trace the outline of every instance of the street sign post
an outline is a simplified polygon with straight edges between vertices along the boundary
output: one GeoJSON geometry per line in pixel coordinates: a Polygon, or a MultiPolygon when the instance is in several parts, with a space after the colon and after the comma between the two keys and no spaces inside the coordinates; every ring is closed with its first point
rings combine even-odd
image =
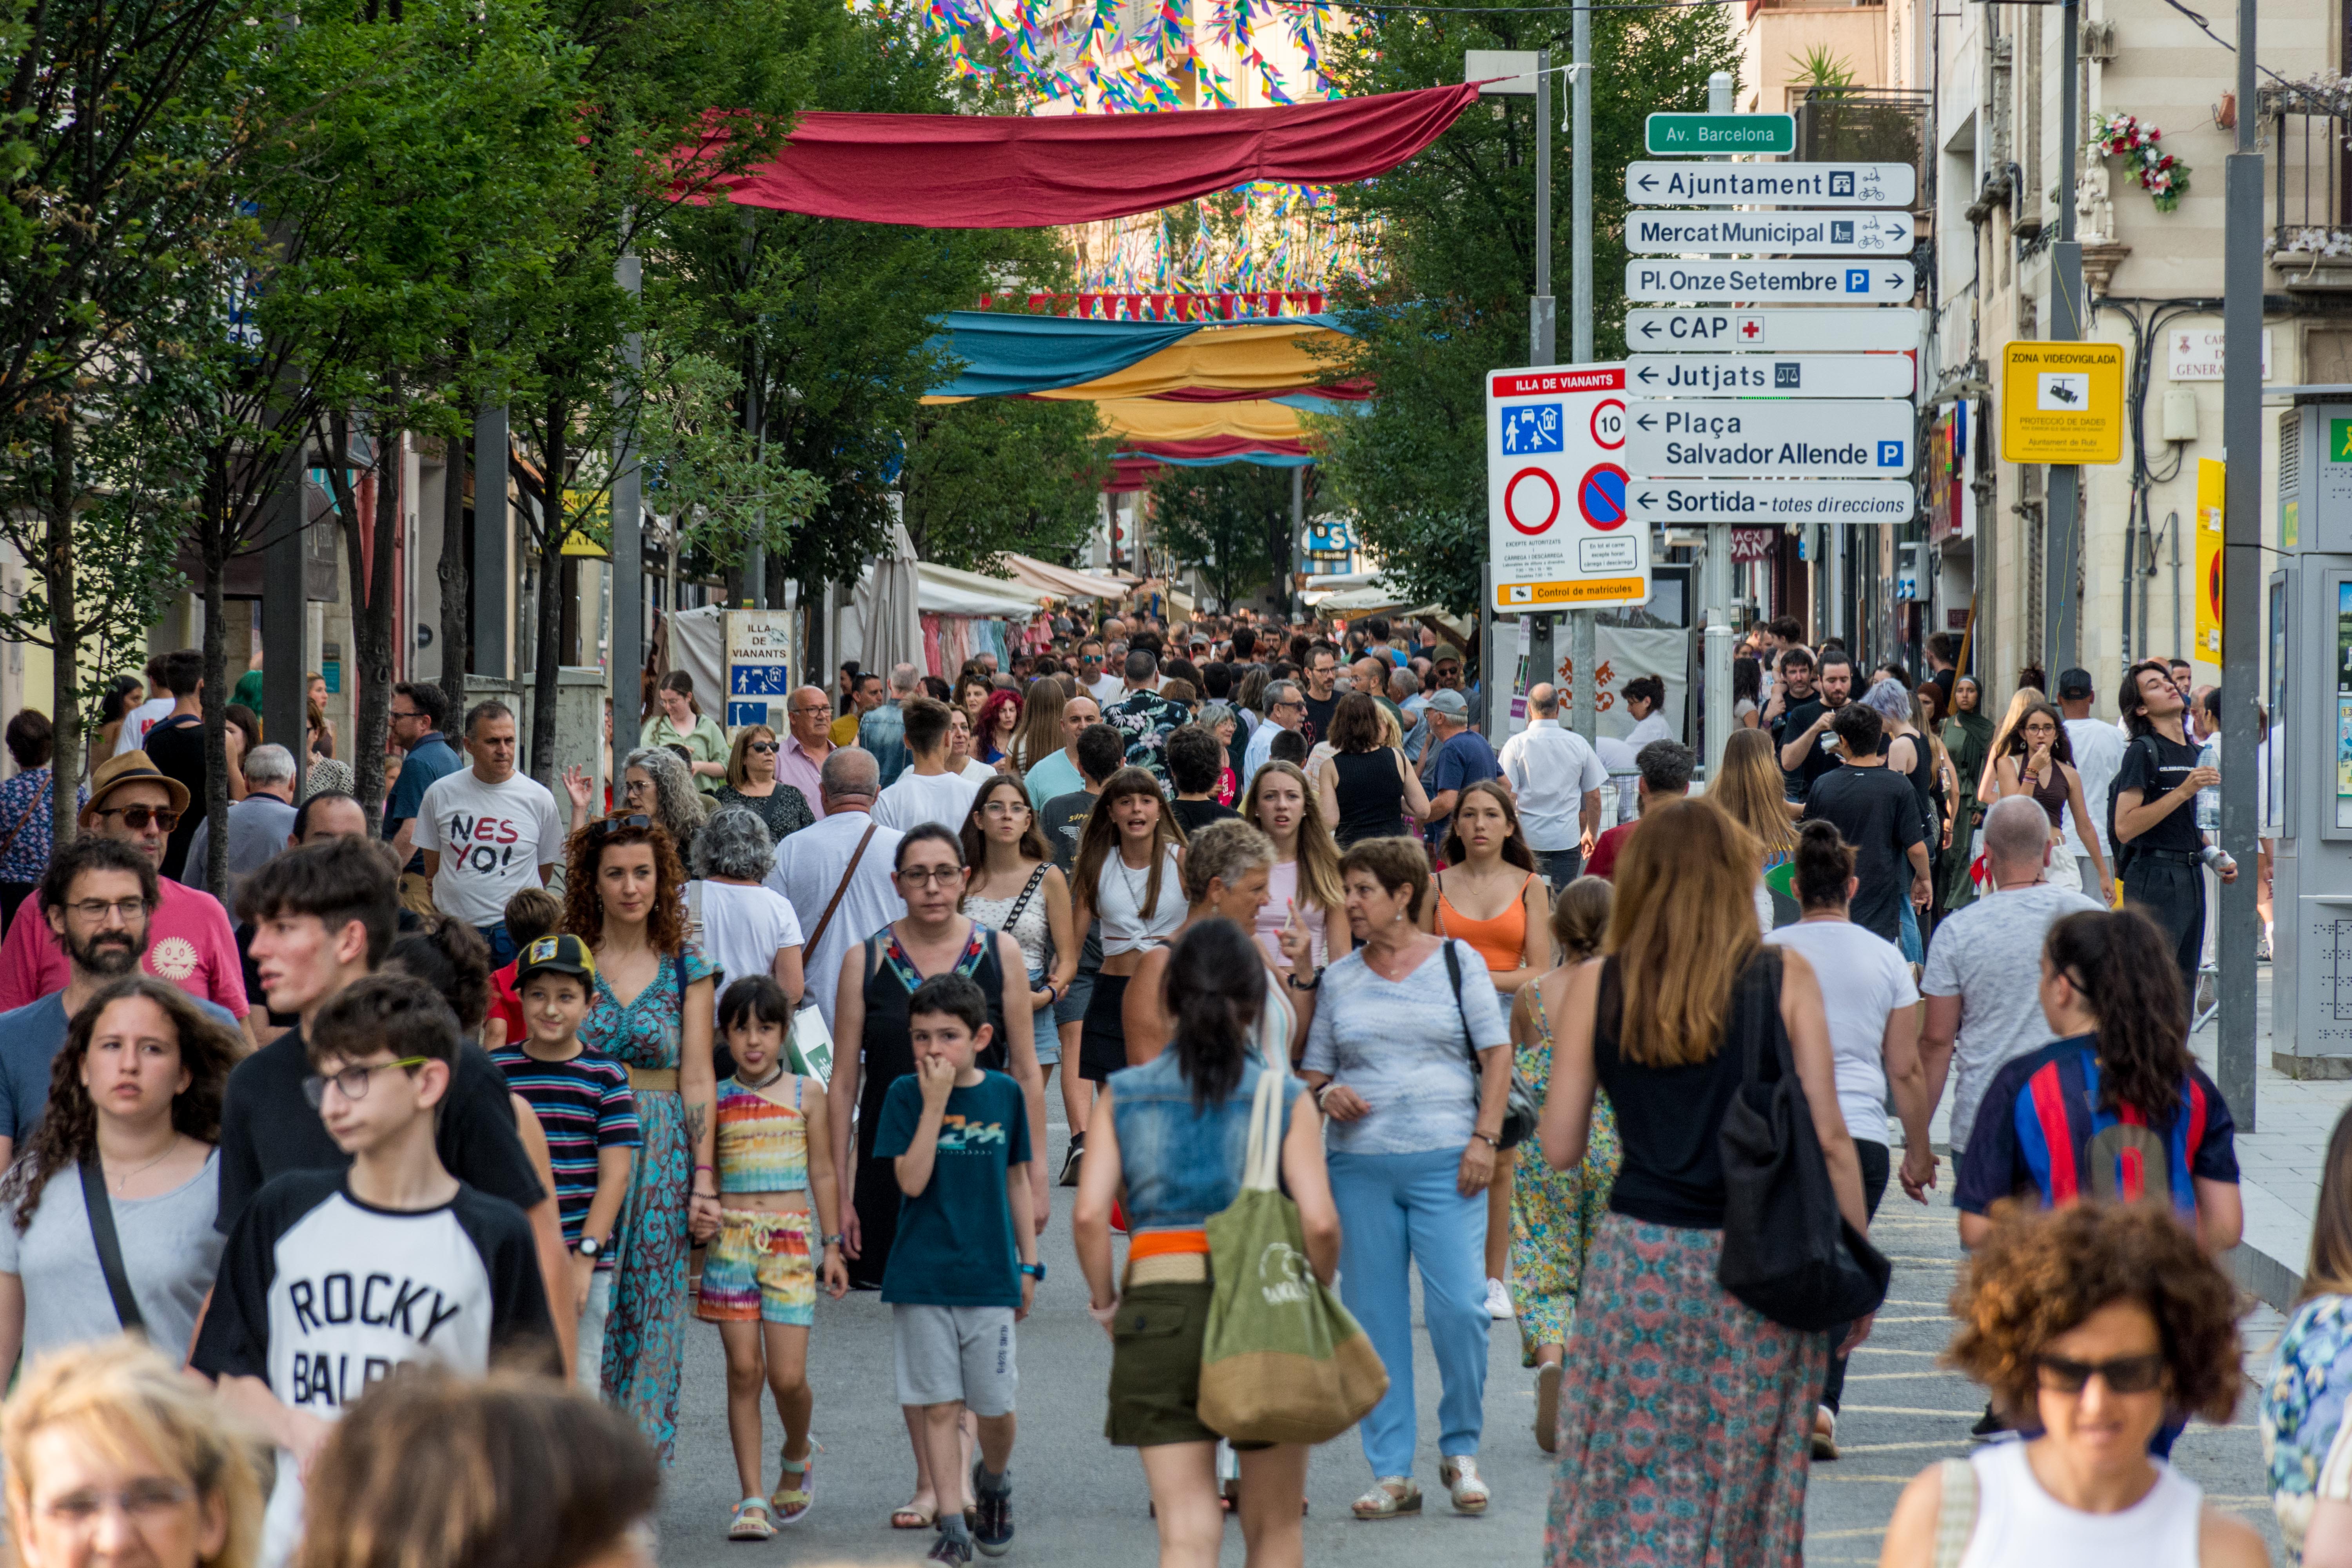
{"type": "Polygon", "coordinates": [[[1913,219],[1908,212],[1745,212],[1725,213],[1635,210],[1626,216],[1626,248],[1633,255],[1678,255],[1693,253],[1765,253],[1806,256],[1909,257],[1916,241],[1913,219]]]}
{"type": "Polygon", "coordinates": [[[2091,342],[2032,341],[2005,343],[2001,360],[2002,461],[2069,465],[2116,463],[2123,451],[2124,350],[2120,344],[2091,342]]]}
{"type": "Polygon", "coordinates": [[[1750,113],[1652,112],[1645,121],[1645,150],[1653,155],[1790,154],[1796,150],[1794,116],[1787,113],[1750,113]]]}
{"type": "Polygon", "coordinates": [[[1719,523],[1753,526],[1794,523],[1851,524],[1908,521],[1916,510],[1916,489],[1907,479],[1673,480],[1636,479],[1628,490],[1629,509],[1635,521],[1648,526],[1719,523]]]}
{"type": "Polygon", "coordinates": [[[1628,384],[1634,392],[1650,396],[1788,398],[1825,398],[1910,397],[1916,390],[1916,361],[1908,352],[1865,353],[1681,353],[1629,355],[1628,384]]]}
{"type": "Polygon", "coordinates": [[[1908,302],[1916,292],[1916,268],[1908,259],[1846,262],[1831,261],[1663,260],[1633,259],[1626,264],[1624,293],[1629,300],[1697,303],[1717,301],[1776,301],[1842,304],[1908,302]]]}
{"type": "Polygon", "coordinates": [[[1636,353],[1666,353],[1916,351],[1922,344],[1925,311],[1910,307],[1857,309],[1827,307],[1802,309],[1636,309],[1627,311],[1625,334],[1628,349],[1636,353]]]}
{"type": "Polygon", "coordinates": [[[1620,363],[1489,372],[1486,404],[1489,516],[1488,556],[1496,612],[1514,615],[1563,607],[1642,603],[1650,595],[1649,532],[1630,524],[1627,503],[1625,373],[1620,363]]]}
{"type": "Polygon", "coordinates": [[[1778,205],[1909,208],[1917,195],[1914,166],[1902,163],[1705,163],[1635,162],[1628,164],[1624,186],[1628,201],[1636,205],[1778,205]]]}
{"type": "Polygon", "coordinates": [[[1915,413],[1907,400],[1772,401],[1647,401],[1635,397],[1628,400],[1627,472],[1644,478],[1806,476],[1896,479],[1913,471],[1915,413]]]}

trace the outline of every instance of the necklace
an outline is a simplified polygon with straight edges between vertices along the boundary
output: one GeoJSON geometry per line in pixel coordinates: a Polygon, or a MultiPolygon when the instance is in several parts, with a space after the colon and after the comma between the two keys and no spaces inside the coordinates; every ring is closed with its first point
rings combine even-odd
{"type": "Polygon", "coordinates": [[[766,1079],[755,1083],[738,1079],[739,1087],[755,1093],[773,1085],[785,1076],[786,1068],[782,1061],[779,1060],[774,1069],[766,1079]]]}
{"type": "Polygon", "coordinates": [[[1139,884],[1136,873],[1130,870],[1121,857],[1117,862],[1122,879],[1129,890],[1131,902],[1139,915],[1143,910],[1145,895],[1148,889],[1151,868],[1149,864],[1141,870],[1142,882],[1139,884]]]}
{"type": "Polygon", "coordinates": [[[118,1189],[126,1189],[131,1179],[159,1164],[176,1152],[179,1137],[176,1133],[163,1151],[152,1159],[115,1178],[115,1184],[118,1189]]]}

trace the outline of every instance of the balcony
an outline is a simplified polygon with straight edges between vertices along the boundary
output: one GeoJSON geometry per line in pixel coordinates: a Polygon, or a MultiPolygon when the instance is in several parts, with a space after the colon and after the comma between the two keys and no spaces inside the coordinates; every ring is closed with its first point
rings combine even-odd
{"type": "Polygon", "coordinates": [[[2259,102],[2273,170],[2273,225],[2265,243],[2266,255],[2286,289],[2296,291],[2341,291],[2352,289],[2352,162],[2347,159],[2347,137],[2352,134],[2352,81],[2329,78],[2261,89],[2259,102]]]}

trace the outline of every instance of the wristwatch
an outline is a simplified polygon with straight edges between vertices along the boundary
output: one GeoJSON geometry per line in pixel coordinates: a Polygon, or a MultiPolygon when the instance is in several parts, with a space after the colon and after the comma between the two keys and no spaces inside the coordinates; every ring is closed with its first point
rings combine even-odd
{"type": "Polygon", "coordinates": [[[1019,1266],[1019,1272],[1034,1279],[1041,1284],[1045,1280],[1046,1266],[1041,1261],[1034,1264],[1023,1264],[1019,1266]]]}
{"type": "Polygon", "coordinates": [[[604,1244],[598,1241],[595,1237],[583,1235],[578,1246],[577,1250],[581,1256],[593,1260],[600,1257],[604,1250],[604,1244]]]}

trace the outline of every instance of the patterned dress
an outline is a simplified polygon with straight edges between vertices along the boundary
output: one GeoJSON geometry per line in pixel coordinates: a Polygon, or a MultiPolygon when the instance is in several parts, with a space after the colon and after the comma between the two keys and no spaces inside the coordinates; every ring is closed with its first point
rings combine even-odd
{"type": "MultiPolygon", "coordinates": [[[[694,1159],[680,1092],[639,1089],[635,1095],[643,1140],[614,1239],[615,1262],[602,1371],[603,1393],[612,1405],[635,1419],[667,1467],[673,1459],[682,1362],[688,1321],[688,1203],[694,1159]]],[[[584,1046],[634,1068],[676,1070],[680,1065],[684,989],[716,971],[690,943],[678,959],[661,958],[654,979],[625,1007],[601,973],[580,1037],[584,1046]]]]}
{"type": "Polygon", "coordinates": [[[2302,1547],[2316,1500],[2352,1500],[2352,1427],[2344,1420],[2352,1396],[2352,1297],[2327,1294],[2302,1302],[2282,1333],[2260,1402],[2258,1414],[2270,1490],[2290,1562],[2300,1563],[2302,1547]]]}
{"type": "MultiPolygon", "coordinates": [[[[1533,1366],[1538,1344],[1566,1344],[1592,1238],[1606,1211],[1609,1191],[1622,1161],[1614,1115],[1605,1093],[1596,1091],[1585,1158],[1574,1170],[1556,1173],[1539,1157],[1519,1160],[1513,1170],[1510,1274],[1522,1342],[1523,1365],[1533,1366]]],[[[1540,1104],[1548,1091],[1553,1041],[1539,984],[1529,988],[1539,1039],[1516,1047],[1516,1066],[1540,1104]]]]}

